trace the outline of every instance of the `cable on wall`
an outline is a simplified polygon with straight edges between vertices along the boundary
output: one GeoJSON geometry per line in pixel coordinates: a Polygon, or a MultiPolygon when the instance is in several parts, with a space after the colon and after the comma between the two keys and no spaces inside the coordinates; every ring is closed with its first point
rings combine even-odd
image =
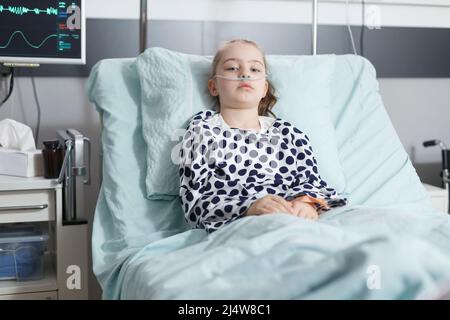
{"type": "Polygon", "coordinates": [[[365,22],[365,0],[362,0],[362,22],[360,36],[360,55],[363,56],[364,56],[364,40],[365,22]]]}
{"type": "Polygon", "coordinates": [[[348,30],[349,33],[352,46],[353,53],[356,55],[357,55],[357,53],[356,49],[353,35],[349,20],[349,0],[346,0],[346,22],[348,30]]]}
{"type": "Polygon", "coordinates": [[[36,128],[35,139],[36,149],[38,149],[38,143],[40,127],[41,119],[41,109],[39,100],[36,87],[34,76],[32,74],[30,69],[30,74],[32,82],[34,98],[36,103],[37,109],[37,121],[36,128]]]}
{"type": "Polygon", "coordinates": [[[2,78],[8,76],[9,74],[10,78],[10,81],[9,86],[8,93],[5,98],[1,101],[0,106],[1,108],[5,102],[9,99],[13,91],[14,85],[14,68],[12,67],[5,67],[2,65],[0,65],[0,70],[1,74],[0,75],[2,78]]]}

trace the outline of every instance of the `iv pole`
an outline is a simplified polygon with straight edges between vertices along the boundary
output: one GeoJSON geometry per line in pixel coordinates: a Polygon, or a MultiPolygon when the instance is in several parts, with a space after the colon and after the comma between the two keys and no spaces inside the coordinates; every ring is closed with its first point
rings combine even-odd
{"type": "Polygon", "coordinates": [[[313,18],[312,25],[312,55],[316,55],[317,53],[317,35],[318,15],[318,0],[313,0],[312,7],[312,14],[313,18]]]}
{"type": "Polygon", "coordinates": [[[139,33],[139,52],[142,53],[144,52],[147,46],[147,0],[141,0],[140,3],[140,20],[139,24],[140,28],[139,33]]]}

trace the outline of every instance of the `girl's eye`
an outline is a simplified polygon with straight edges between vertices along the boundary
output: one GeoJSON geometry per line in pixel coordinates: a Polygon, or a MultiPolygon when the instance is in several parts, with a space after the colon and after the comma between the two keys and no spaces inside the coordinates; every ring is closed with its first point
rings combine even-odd
{"type": "MultiPolygon", "coordinates": [[[[229,71],[234,71],[240,68],[234,67],[229,67],[224,70],[229,71]]],[[[261,72],[261,70],[257,68],[251,68],[251,71],[254,72],[259,72],[257,73],[261,72]]]]}

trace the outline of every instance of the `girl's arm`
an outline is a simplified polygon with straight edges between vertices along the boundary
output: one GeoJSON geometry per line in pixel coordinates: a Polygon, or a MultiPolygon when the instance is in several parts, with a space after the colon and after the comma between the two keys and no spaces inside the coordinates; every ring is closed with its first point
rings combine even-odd
{"type": "Polygon", "coordinates": [[[300,197],[300,200],[308,203],[316,207],[316,210],[320,213],[326,211],[334,207],[344,206],[347,202],[347,198],[341,198],[333,188],[331,187],[320,177],[317,166],[317,162],[314,156],[312,148],[309,142],[307,135],[299,131],[295,131],[293,144],[300,147],[297,148],[298,152],[296,161],[297,171],[290,189],[287,195],[289,200],[300,197]]]}
{"type": "Polygon", "coordinates": [[[214,158],[215,151],[213,148],[215,138],[210,136],[203,136],[201,123],[193,121],[184,135],[182,145],[180,151],[180,195],[183,208],[187,222],[193,227],[206,229],[209,233],[214,231],[225,224],[229,223],[243,216],[245,212],[256,199],[255,197],[249,197],[248,192],[236,182],[232,181],[225,181],[216,177],[216,163],[212,161],[214,158]],[[238,190],[231,194],[224,188],[227,182],[227,188],[231,190],[238,190]]]}

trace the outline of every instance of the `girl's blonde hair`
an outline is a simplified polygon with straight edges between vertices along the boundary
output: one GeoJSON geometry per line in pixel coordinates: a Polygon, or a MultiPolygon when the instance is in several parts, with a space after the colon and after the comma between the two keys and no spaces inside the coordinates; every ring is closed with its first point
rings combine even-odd
{"type": "MultiPolygon", "coordinates": [[[[265,97],[261,99],[258,108],[258,114],[261,116],[267,116],[270,114],[276,118],[275,114],[271,110],[276,103],[277,99],[275,95],[275,89],[268,79],[268,86],[269,84],[267,93],[265,97]]],[[[212,71],[210,79],[213,79],[216,71],[217,66],[222,56],[223,50],[227,45],[234,43],[238,43],[249,44],[255,46],[261,53],[263,57],[264,64],[266,68],[266,74],[268,74],[268,67],[265,56],[264,52],[254,41],[243,39],[235,39],[228,41],[219,49],[214,57],[212,64],[212,71]]],[[[216,102],[220,112],[220,101],[218,96],[216,96],[216,102]]]]}

